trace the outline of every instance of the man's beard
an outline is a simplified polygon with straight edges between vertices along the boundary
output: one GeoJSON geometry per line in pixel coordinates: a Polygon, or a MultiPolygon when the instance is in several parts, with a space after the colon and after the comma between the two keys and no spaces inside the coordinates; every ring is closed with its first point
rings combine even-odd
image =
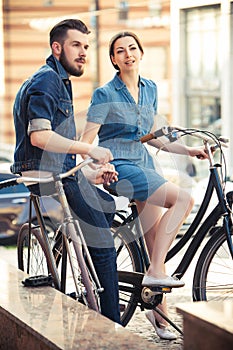
{"type": "Polygon", "coordinates": [[[81,67],[76,68],[72,66],[71,65],[68,61],[65,53],[63,49],[62,47],[62,49],[59,61],[61,61],[60,62],[69,75],[75,76],[77,77],[81,76],[84,72],[84,71],[83,67],[79,68],[81,67]]]}

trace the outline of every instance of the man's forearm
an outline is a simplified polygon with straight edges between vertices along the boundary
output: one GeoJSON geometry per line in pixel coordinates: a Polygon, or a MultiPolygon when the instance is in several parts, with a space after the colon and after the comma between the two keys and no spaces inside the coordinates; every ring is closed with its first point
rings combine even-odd
{"type": "Polygon", "coordinates": [[[35,131],[31,133],[30,138],[32,145],[34,146],[50,152],[63,153],[84,154],[88,154],[93,146],[89,144],[74,140],[71,140],[60,135],[50,130],[43,130],[39,131],[35,131]]]}

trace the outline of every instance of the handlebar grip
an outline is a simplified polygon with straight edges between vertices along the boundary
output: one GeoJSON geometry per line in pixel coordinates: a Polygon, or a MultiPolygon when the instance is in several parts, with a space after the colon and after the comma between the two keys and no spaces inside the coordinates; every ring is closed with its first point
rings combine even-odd
{"type": "Polygon", "coordinates": [[[13,186],[18,185],[17,179],[15,178],[13,179],[11,179],[5,180],[1,182],[0,183],[0,190],[4,188],[13,186]]]}
{"type": "Polygon", "coordinates": [[[141,143],[144,143],[149,141],[153,139],[154,138],[154,134],[150,133],[151,134],[148,134],[140,138],[141,143]]]}

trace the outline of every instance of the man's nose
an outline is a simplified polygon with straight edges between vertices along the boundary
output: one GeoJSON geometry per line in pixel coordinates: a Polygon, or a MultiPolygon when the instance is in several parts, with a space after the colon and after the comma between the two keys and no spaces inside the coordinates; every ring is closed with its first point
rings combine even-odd
{"type": "Polygon", "coordinates": [[[87,51],[84,47],[82,48],[81,48],[80,52],[80,56],[85,57],[87,56],[87,51]]]}

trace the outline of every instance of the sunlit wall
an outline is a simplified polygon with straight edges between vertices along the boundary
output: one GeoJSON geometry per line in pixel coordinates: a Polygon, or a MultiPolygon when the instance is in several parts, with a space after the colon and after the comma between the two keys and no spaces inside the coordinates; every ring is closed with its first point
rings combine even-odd
{"type": "MultiPolygon", "coordinates": [[[[3,35],[3,21],[2,0],[0,0],[0,112],[1,110],[0,114],[4,113],[3,112],[4,106],[3,100],[5,87],[4,84],[4,54],[3,35]]],[[[2,133],[2,129],[0,129],[0,142],[2,141],[3,137],[2,133]]],[[[1,119],[1,115],[0,117],[1,119]]]]}

